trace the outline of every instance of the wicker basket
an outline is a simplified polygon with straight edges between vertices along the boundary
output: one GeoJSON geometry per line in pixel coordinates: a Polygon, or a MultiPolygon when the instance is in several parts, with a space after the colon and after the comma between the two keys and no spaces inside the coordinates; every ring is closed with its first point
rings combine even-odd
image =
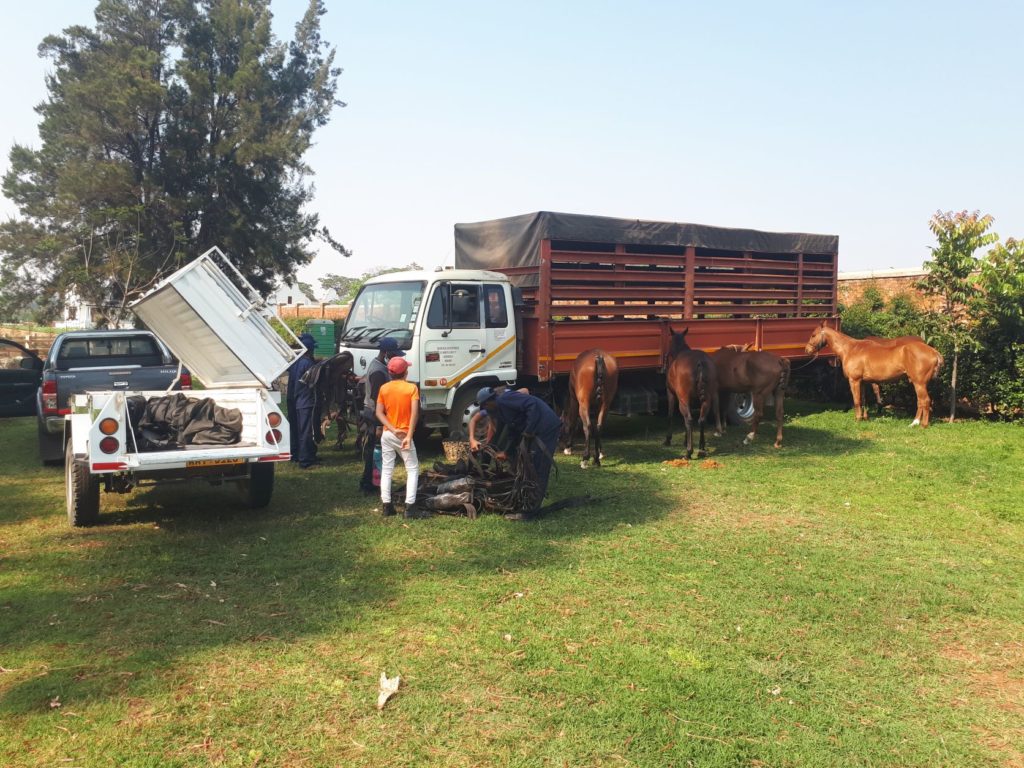
{"type": "Polygon", "coordinates": [[[469,452],[469,443],[461,441],[442,440],[442,445],[445,455],[447,461],[452,463],[468,458],[469,452]]]}

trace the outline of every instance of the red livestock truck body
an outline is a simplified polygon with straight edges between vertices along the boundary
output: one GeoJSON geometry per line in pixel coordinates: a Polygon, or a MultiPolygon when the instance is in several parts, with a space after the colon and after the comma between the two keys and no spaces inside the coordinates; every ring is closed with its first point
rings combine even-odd
{"type": "Polygon", "coordinates": [[[672,331],[688,330],[688,344],[711,352],[726,344],[745,344],[792,359],[806,358],[804,347],[814,328],[824,322],[837,328],[837,236],[770,232],[544,212],[455,226],[456,268],[490,270],[506,274],[521,293],[518,374],[544,383],[567,373],[579,352],[596,346],[614,354],[623,373],[662,372],[672,331]]]}

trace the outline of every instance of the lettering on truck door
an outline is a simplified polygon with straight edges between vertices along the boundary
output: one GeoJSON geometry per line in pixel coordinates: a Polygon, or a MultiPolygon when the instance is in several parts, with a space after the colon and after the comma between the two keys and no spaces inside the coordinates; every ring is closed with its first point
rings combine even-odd
{"type": "Polygon", "coordinates": [[[449,389],[456,387],[484,357],[486,348],[482,327],[482,292],[480,283],[445,282],[436,283],[430,299],[424,324],[423,337],[424,370],[418,378],[426,407],[443,406],[449,389]]]}

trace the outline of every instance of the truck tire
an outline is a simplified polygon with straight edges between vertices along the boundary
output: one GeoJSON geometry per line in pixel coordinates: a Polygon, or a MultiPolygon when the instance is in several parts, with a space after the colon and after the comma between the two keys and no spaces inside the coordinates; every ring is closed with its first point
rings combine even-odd
{"type": "Polygon", "coordinates": [[[730,393],[723,404],[724,410],[724,417],[728,424],[735,426],[749,427],[753,424],[754,409],[751,393],[730,393]]]}
{"type": "Polygon", "coordinates": [[[448,418],[448,436],[459,434],[466,438],[470,418],[477,409],[475,402],[477,390],[472,387],[468,387],[456,394],[451,412],[448,418]]]}
{"type": "Polygon", "coordinates": [[[249,477],[247,481],[243,481],[242,485],[248,505],[252,509],[262,509],[269,505],[272,496],[274,484],[274,463],[251,463],[249,469],[249,477]]]}
{"type": "Polygon", "coordinates": [[[75,527],[92,525],[97,522],[99,511],[99,495],[100,485],[99,478],[91,474],[86,463],[75,460],[71,441],[67,442],[65,454],[66,507],[69,524],[75,527]]]}

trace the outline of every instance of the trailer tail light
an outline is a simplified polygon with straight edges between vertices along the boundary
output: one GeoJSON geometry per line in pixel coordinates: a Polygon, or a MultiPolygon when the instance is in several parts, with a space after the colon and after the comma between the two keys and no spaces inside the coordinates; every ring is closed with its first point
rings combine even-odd
{"type": "Polygon", "coordinates": [[[44,414],[54,415],[58,413],[57,398],[57,382],[54,380],[45,380],[42,386],[42,408],[44,414]]]}
{"type": "Polygon", "coordinates": [[[272,429],[267,432],[265,438],[268,443],[276,444],[280,444],[283,436],[280,430],[272,429]]]}
{"type": "Polygon", "coordinates": [[[99,429],[102,434],[107,435],[113,435],[118,431],[119,425],[116,419],[110,418],[104,418],[99,424],[99,429]]]}
{"type": "Polygon", "coordinates": [[[107,436],[99,442],[99,447],[102,452],[106,454],[112,454],[117,452],[120,446],[119,442],[116,438],[107,436]]]}
{"type": "Polygon", "coordinates": [[[282,421],[282,417],[280,413],[276,412],[270,412],[267,417],[267,421],[270,427],[275,428],[281,425],[282,421]]]}
{"type": "Polygon", "coordinates": [[[183,372],[180,377],[179,381],[180,389],[183,390],[192,390],[192,384],[191,373],[183,372]]]}

